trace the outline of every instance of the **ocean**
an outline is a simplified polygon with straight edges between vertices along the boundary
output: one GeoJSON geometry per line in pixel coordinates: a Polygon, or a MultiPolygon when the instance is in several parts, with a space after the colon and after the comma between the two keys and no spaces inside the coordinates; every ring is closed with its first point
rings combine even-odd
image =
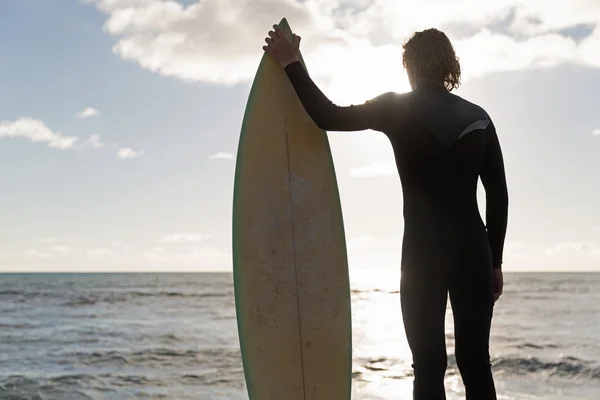
{"type": "MultiPolygon", "coordinates": [[[[232,277],[231,273],[167,274],[0,274],[0,399],[13,400],[56,399],[158,399],[247,400],[237,334],[232,277]]],[[[600,273],[505,273],[505,293],[496,305],[492,329],[491,354],[499,400],[600,399],[600,273]]],[[[403,330],[399,297],[399,273],[371,273],[352,274],[353,338],[353,400],[411,399],[412,377],[410,355],[403,330]]],[[[453,356],[452,318],[449,310],[446,323],[449,363],[446,378],[448,400],[464,398],[462,385],[453,356]]]]}

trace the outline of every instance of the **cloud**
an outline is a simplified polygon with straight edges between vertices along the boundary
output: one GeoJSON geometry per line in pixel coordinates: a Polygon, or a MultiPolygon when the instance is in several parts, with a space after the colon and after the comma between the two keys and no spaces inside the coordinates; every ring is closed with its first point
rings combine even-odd
{"type": "Polygon", "coordinates": [[[145,153],[141,150],[136,151],[130,148],[120,148],[117,153],[117,158],[125,160],[126,159],[130,159],[140,157],[145,153]]]}
{"type": "Polygon", "coordinates": [[[542,249],[540,247],[525,243],[506,242],[504,249],[504,256],[506,259],[511,258],[521,258],[534,255],[538,256],[542,253],[542,249]]]}
{"type": "Polygon", "coordinates": [[[91,107],[87,107],[76,114],[77,118],[84,119],[86,119],[99,114],[99,111],[96,109],[91,107]]]}
{"type": "Polygon", "coordinates": [[[553,271],[585,271],[597,269],[598,261],[600,258],[600,243],[591,241],[582,240],[580,241],[567,241],[543,244],[523,243],[517,243],[509,241],[505,244],[504,257],[504,266],[505,270],[553,271]]]}
{"type": "Polygon", "coordinates": [[[109,245],[113,248],[120,253],[129,254],[132,250],[132,246],[126,244],[119,241],[114,241],[109,245]]]}
{"type": "Polygon", "coordinates": [[[209,156],[208,158],[212,160],[223,159],[232,159],[233,157],[233,153],[219,152],[209,156]]]}
{"type": "Polygon", "coordinates": [[[19,137],[25,138],[33,142],[44,142],[48,144],[48,147],[60,149],[72,149],[81,150],[89,147],[98,149],[106,146],[99,135],[90,135],[84,142],[80,142],[78,137],[72,136],[66,136],[58,132],[54,132],[45,125],[43,121],[27,117],[23,117],[15,121],[0,121],[0,137],[14,138],[19,137]]]}
{"type": "Polygon", "coordinates": [[[494,33],[490,30],[484,29],[478,33],[468,38],[458,41],[456,45],[457,53],[462,54],[461,59],[463,66],[463,75],[467,79],[495,72],[549,68],[568,63],[576,63],[581,60],[577,43],[573,39],[554,33],[550,33],[518,40],[503,34],[494,33]]]}
{"type": "Polygon", "coordinates": [[[33,248],[27,250],[26,253],[29,256],[40,259],[49,259],[54,257],[54,255],[52,252],[40,250],[38,249],[33,248]]]}
{"type": "Polygon", "coordinates": [[[292,20],[310,22],[307,9],[299,5],[293,0],[265,0],[257,3],[253,0],[208,0],[185,6],[177,2],[158,0],[150,1],[128,0],[98,0],[87,2],[95,3],[97,8],[108,15],[104,28],[109,34],[120,37],[112,50],[124,59],[138,63],[144,68],[164,75],[186,80],[231,84],[250,78],[256,68],[256,63],[261,52],[261,41],[266,33],[265,29],[271,26],[276,18],[286,14],[292,20]]]}
{"type": "Polygon", "coordinates": [[[25,138],[33,142],[38,142],[47,143],[48,147],[64,150],[71,148],[75,145],[77,138],[70,136],[65,136],[60,133],[51,131],[42,121],[35,119],[24,117],[14,121],[0,121],[0,137],[6,137],[11,138],[20,137],[25,138]]]}
{"type": "Polygon", "coordinates": [[[112,50],[122,58],[162,75],[189,81],[199,81],[228,85],[251,80],[255,73],[266,31],[283,16],[287,17],[295,31],[303,37],[302,49],[313,76],[339,87],[355,85],[357,73],[364,78],[366,86],[390,84],[399,75],[401,44],[412,32],[434,26],[445,30],[454,42],[462,62],[465,80],[493,72],[538,68],[548,68],[567,63],[573,63],[600,67],[600,3],[587,0],[572,0],[550,8],[544,0],[463,0],[458,4],[441,0],[402,2],[395,0],[361,0],[351,3],[345,0],[260,0],[202,0],[187,6],[175,1],[159,0],[86,0],[108,16],[103,29],[118,40],[112,50]],[[595,26],[592,34],[580,41],[572,39],[561,31],[581,25],[595,26]],[[377,67],[383,69],[377,74],[368,73],[377,67]]]}
{"type": "Polygon", "coordinates": [[[508,241],[505,245],[504,252],[505,258],[536,258],[540,259],[549,257],[552,258],[562,256],[586,256],[592,254],[600,248],[599,244],[589,241],[565,241],[543,246],[534,245],[526,243],[517,243],[508,241]]]}
{"type": "Polygon", "coordinates": [[[175,269],[182,268],[196,268],[199,270],[220,270],[225,269],[230,270],[232,265],[231,254],[225,252],[218,248],[209,246],[190,249],[186,251],[176,252],[167,251],[161,247],[156,247],[150,248],[141,252],[140,256],[143,261],[149,264],[159,265],[163,268],[175,269]]]}
{"type": "Polygon", "coordinates": [[[100,136],[101,135],[92,135],[86,140],[86,144],[92,147],[93,148],[103,148],[106,146],[105,145],[100,136]]]}
{"type": "Polygon", "coordinates": [[[109,246],[98,246],[90,249],[85,253],[89,258],[100,259],[105,259],[109,258],[115,261],[117,260],[124,261],[131,261],[132,251],[133,250],[131,246],[118,241],[112,241],[109,246]]]}
{"type": "Polygon", "coordinates": [[[99,247],[90,250],[86,253],[88,257],[96,258],[107,257],[112,257],[116,255],[116,252],[112,250],[104,248],[99,247]]]}
{"type": "Polygon", "coordinates": [[[388,177],[397,176],[398,172],[394,161],[379,161],[363,166],[351,169],[350,168],[349,175],[350,177],[361,178],[388,177]]]}
{"type": "Polygon", "coordinates": [[[567,253],[575,255],[582,255],[592,253],[599,248],[597,244],[591,242],[583,241],[579,241],[575,242],[564,242],[558,243],[546,249],[546,254],[550,256],[567,253]]]}
{"type": "Polygon", "coordinates": [[[52,253],[57,254],[68,254],[72,252],[73,252],[73,248],[69,246],[63,245],[53,245],[55,246],[50,246],[49,249],[52,253]]]}
{"type": "MultiPolygon", "coordinates": [[[[600,52],[598,52],[598,48],[600,48],[600,18],[599,18],[595,28],[591,35],[582,41],[580,45],[580,49],[583,60],[587,65],[593,66],[600,69],[600,52]]],[[[597,4],[600,6],[600,3],[597,4]]]]}
{"type": "Polygon", "coordinates": [[[511,30],[528,35],[533,35],[562,30],[568,28],[580,25],[594,25],[600,23],[600,3],[594,1],[584,0],[572,0],[561,4],[556,7],[548,7],[547,1],[541,0],[512,0],[503,2],[508,3],[512,3],[515,13],[515,18],[511,26],[511,30]]]}
{"type": "Polygon", "coordinates": [[[54,237],[43,237],[37,239],[37,243],[38,242],[43,244],[42,248],[31,248],[26,251],[26,254],[31,257],[42,259],[46,259],[53,258],[57,256],[65,255],[73,253],[76,250],[69,244],[73,242],[71,239],[66,239],[54,237]]]}
{"type": "Polygon", "coordinates": [[[199,234],[191,233],[178,233],[174,234],[168,235],[162,237],[158,241],[162,243],[178,243],[185,242],[190,243],[195,242],[199,242],[202,240],[203,236],[199,234]]]}
{"type": "Polygon", "coordinates": [[[598,129],[596,129],[592,131],[592,135],[595,136],[600,136],[600,128],[598,129]]]}

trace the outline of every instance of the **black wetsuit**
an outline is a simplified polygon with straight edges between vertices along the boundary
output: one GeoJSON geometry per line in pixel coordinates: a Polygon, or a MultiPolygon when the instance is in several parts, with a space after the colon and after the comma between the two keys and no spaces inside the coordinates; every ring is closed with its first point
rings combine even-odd
{"type": "Polygon", "coordinates": [[[417,89],[405,94],[386,93],[358,106],[340,107],[332,103],[317,87],[298,61],[284,68],[308,114],[321,129],[333,131],[355,131],[371,129],[385,133],[392,144],[403,190],[405,224],[402,248],[401,279],[401,301],[404,325],[413,357],[414,381],[414,400],[445,400],[444,379],[447,362],[444,327],[447,299],[449,294],[455,322],[455,358],[465,385],[468,400],[495,400],[496,396],[489,355],[489,338],[493,307],[493,268],[500,268],[507,225],[508,196],[502,154],[494,126],[489,116],[482,108],[444,90],[417,89]],[[486,191],[486,226],[481,219],[476,194],[479,176],[486,191]]]}

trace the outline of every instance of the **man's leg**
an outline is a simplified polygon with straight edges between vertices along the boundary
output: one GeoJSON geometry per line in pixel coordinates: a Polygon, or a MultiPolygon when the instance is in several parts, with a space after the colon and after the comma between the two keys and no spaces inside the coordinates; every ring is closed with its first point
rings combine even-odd
{"type": "Polygon", "coordinates": [[[424,268],[420,269],[412,268],[403,268],[401,275],[401,306],[407,339],[413,356],[414,385],[413,400],[445,400],[444,378],[447,365],[447,358],[444,326],[448,292],[445,276],[424,268]]]}
{"type": "Polygon", "coordinates": [[[466,400],[497,400],[490,363],[489,348],[490,329],[493,310],[493,301],[492,268],[486,262],[474,266],[470,265],[458,266],[452,275],[450,286],[450,299],[454,316],[455,332],[455,356],[466,390],[466,400]]]}

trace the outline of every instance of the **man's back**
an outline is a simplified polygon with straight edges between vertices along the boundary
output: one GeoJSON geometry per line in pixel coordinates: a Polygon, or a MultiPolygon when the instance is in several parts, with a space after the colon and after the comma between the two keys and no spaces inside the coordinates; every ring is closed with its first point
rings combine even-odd
{"type": "Polygon", "coordinates": [[[404,197],[405,241],[409,241],[411,245],[405,247],[404,258],[411,258],[411,249],[436,249],[436,255],[447,257],[468,247],[486,249],[491,245],[493,253],[502,252],[502,242],[487,244],[487,235],[479,211],[476,194],[478,179],[480,175],[486,187],[486,192],[492,203],[487,221],[492,227],[505,228],[506,222],[502,210],[507,208],[507,195],[502,158],[494,126],[488,114],[480,107],[448,92],[418,89],[410,93],[396,96],[397,112],[394,123],[387,124],[385,132],[392,144],[402,184],[404,197]]]}

